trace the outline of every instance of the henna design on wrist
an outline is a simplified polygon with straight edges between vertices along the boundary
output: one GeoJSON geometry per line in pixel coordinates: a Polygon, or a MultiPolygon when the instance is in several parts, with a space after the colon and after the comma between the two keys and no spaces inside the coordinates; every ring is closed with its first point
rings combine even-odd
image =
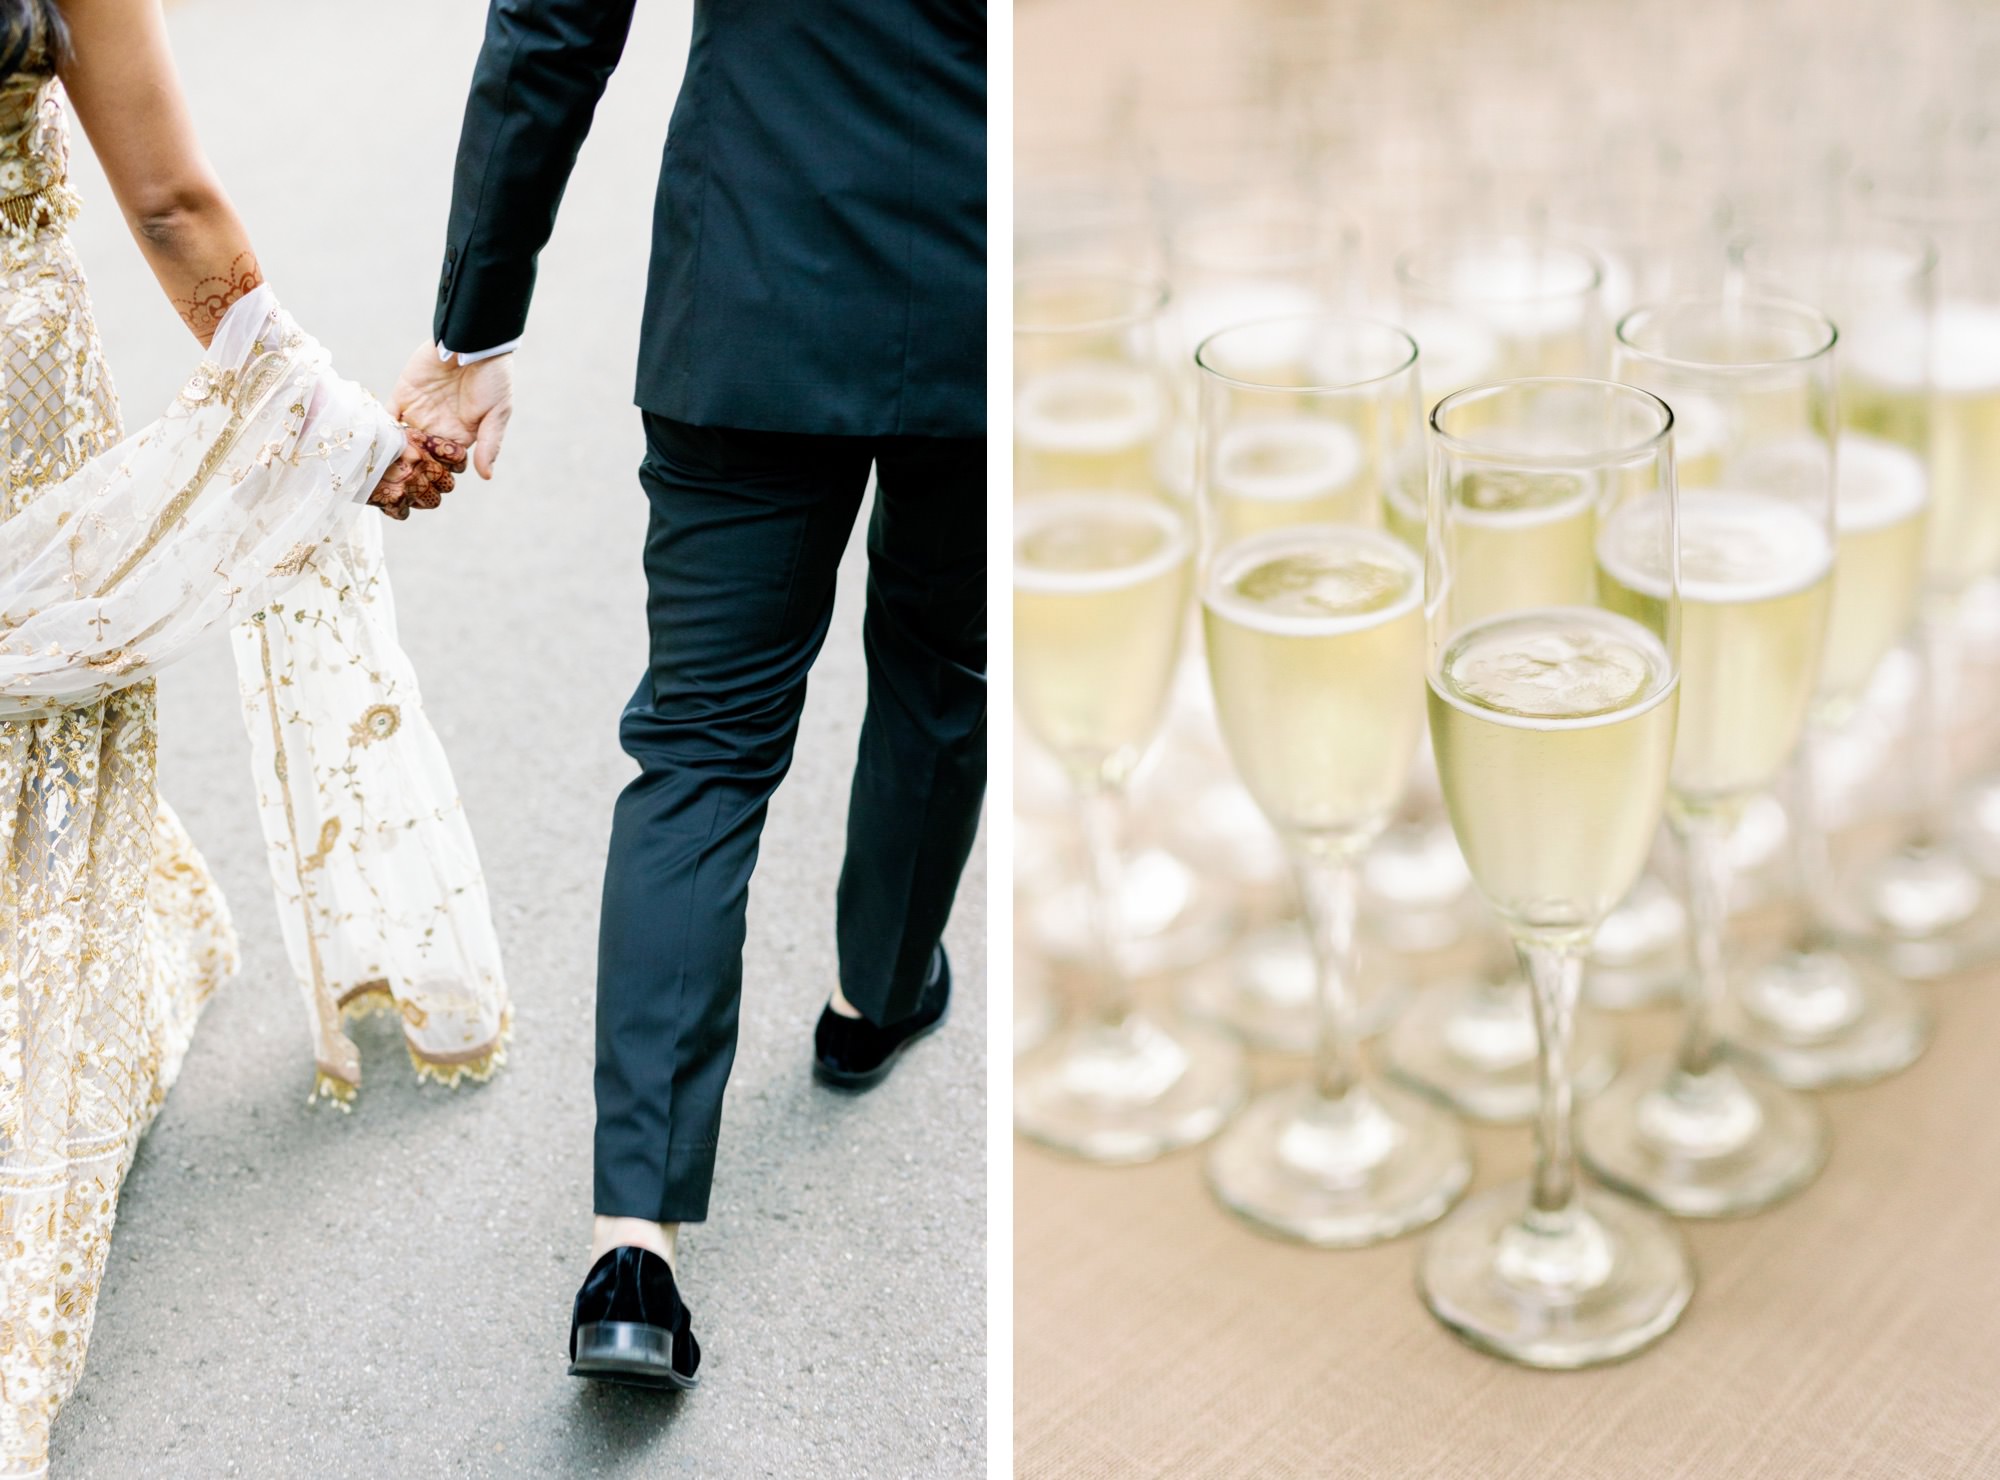
{"type": "Polygon", "coordinates": [[[211,339],[231,306],[262,284],[263,280],[255,255],[247,251],[238,255],[226,273],[202,278],[187,297],[174,299],[174,305],[191,330],[206,344],[211,339]]]}

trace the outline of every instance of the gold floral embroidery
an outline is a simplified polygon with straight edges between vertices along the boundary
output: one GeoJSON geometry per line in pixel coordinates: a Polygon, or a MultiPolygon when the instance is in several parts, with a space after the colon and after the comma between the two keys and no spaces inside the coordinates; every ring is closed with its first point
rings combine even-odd
{"type": "Polygon", "coordinates": [[[400,726],[401,718],[399,708],[393,704],[379,703],[369,707],[353,727],[350,737],[352,744],[366,746],[378,740],[384,740],[394,735],[400,726]]]}
{"type": "MultiPolygon", "coordinates": [[[[235,938],[220,894],[178,822],[156,795],[154,688],[143,682],[92,703],[0,724],[0,1150],[0,1473],[33,1474],[46,1464],[50,1424],[82,1373],[121,1185],[140,1136],[174,1082],[202,1005],[236,966],[235,938]]],[[[47,77],[15,76],[0,89],[0,280],[0,522],[28,510],[46,490],[117,441],[119,415],[79,266],[63,228],[76,203],[65,183],[67,147],[60,86],[47,77]]],[[[96,660],[109,680],[134,662],[135,653],[112,650],[96,660]]]]}
{"type": "Polygon", "coordinates": [[[316,850],[305,858],[301,868],[308,871],[322,867],[341,833],[342,823],[338,817],[326,819],[321,829],[316,850]]]}
{"type": "Polygon", "coordinates": [[[273,567],[273,573],[282,576],[295,576],[301,574],[312,565],[312,558],[316,547],[313,542],[303,541],[293,547],[291,551],[273,567]]]}

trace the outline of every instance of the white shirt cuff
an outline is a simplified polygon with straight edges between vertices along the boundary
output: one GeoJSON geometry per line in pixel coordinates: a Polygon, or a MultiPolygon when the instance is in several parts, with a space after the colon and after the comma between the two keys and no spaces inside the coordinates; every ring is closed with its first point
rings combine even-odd
{"type": "Polygon", "coordinates": [[[440,344],[436,347],[441,362],[451,362],[455,357],[460,365],[468,365],[515,351],[521,341],[520,336],[494,347],[472,352],[456,352],[440,344]]]}

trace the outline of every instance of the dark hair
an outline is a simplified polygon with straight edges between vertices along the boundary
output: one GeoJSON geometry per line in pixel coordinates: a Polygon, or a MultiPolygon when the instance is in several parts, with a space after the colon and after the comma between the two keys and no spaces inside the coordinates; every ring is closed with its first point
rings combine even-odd
{"type": "Polygon", "coordinates": [[[66,24],[55,0],[0,0],[0,80],[32,67],[38,71],[50,68],[67,56],[69,36],[66,24]]]}

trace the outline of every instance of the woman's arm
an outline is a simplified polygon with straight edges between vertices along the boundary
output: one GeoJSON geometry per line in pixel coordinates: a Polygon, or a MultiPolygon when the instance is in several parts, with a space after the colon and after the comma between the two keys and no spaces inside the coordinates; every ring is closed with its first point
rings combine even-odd
{"type": "Polygon", "coordinates": [[[71,53],[59,71],[77,114],[139,246],[166,295],[199,340],[207,346],[227,309],[263,281],[248,235],[201,148],[168,43],[160,0],[59,0],[71,34],[71,53]]]}
{"type": "MultiPolygon", "coordinates": [[[[230,308],[264,281],[246,231],[200,145],[166,36],[160,0],[59,0],[70,30],[71,52],[58,71],[142,253],[170,301],[205,347],[230,308]]],[[[465,465],[463,450],[452,442],[412,429],[404,452],[369,499],[393,518],[405,518],[411,508],[435,508],[465,465]]]]}

